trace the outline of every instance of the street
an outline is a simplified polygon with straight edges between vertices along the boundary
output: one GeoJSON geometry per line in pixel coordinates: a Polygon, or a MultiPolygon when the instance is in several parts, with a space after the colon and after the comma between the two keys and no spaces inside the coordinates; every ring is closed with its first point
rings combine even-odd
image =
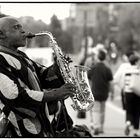
{"type": "MultiPolygon", "coordinates": [[[[111,102],[109,99],[106,104],[105,120],[104,133],[97,136],[93,135],[93,137],[126,137],[124,134],[125,124],[125,114],[124,110],[122,110],[121,98],[120,94],[120,90],[117,86],[115,89],[115,96],[113,101],[111,102]]],[[[79,119],[77,116],[78,112],[73,109],[71,105],[72,103],[72,101],[69,97],[66,101],[65,99],[65,104],[67,108],[68,112],[72,119],[74,123],[74,125],[81,125],[85,124],[89,129],[90,127],[90,113],[89,110],[86,114],[86,118],[82,119],[79,119]]],[[[81,55],[80,53],[76,55],[70,55],[70,59],[71,57],[74,63],[72,65],[78,64],[80,63],[79,60],[81,60],[81,55]],[[77,59],[78,58],[80,59],[77,59]]],[[[113,65],[114,64],[110,65],[113,73],[114,74],[119,66],[120,66],[121,62],[120,58],[117,63],[113,65]]],[[[33,50],[32,49],[32,53],[33,55],[33,50]]],[[[34,55],[37,56],[35,53],[34,55]]],[[[38,54],[38,49],[37,52],[38,54]]],[[[45,50],[44,52],[46,52],[45,50]]],[[[45,55],[46,57],[46,54],[45,55]]]]}
{"type": "MultiPolygon", "coordinates": [[[[110,102],[111,101],[107,101],[106,106],[106,110],[105,123],[104,134],[103,134],[96,136],[93,137],[125,137],[124,133],[125,121],[125,112],[119,107],[118,107],[110,102]]],[[[70,116],[71,116],[74,122],[74,126],[76,124],[80,124],[80,125],[84,124],[88,126],[89,129],[90,127],[90,113],[88,112],[86,113],[86,117],[85,119],[81,119],[77,118],[77,111],[74,111],[72,107],[71,106],[72,102],[70,98],[68,99],[67,99],[65,103],[66,103],[66,106],[70,116]]]]}

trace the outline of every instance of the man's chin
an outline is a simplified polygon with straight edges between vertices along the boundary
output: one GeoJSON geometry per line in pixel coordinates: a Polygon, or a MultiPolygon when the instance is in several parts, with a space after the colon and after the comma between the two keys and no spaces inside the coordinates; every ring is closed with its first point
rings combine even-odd
{"type": "Polygon", "coordinates": [[[26,47],[26,44],[21,44],[16,47],[18,48],[22,48],[26,47]]]}
{"type": "Polygon", "coordinates": [[[28,48],[26,46],[22,46],[17,48],[19,49],[17,50],[23,51],[23,52],[28,48]]]}
{"type": "Polygon", "coordinates": [[[26,45],[25,41],[24,43],[19,44],[20,47],[25,47],[26,45]]]}
{"type": "Polygon", "coordinates": [[[21,47],[19,48],[23,48],[27,46],[25,45],[21,45],[17,48],[21,47]]]}

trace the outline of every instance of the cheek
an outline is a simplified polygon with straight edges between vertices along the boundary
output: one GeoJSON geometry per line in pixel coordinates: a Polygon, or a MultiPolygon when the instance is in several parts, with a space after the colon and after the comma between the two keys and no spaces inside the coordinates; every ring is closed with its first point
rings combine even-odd
{"type": "Polygon", "coordinates": [[[10,43],[14,45],[15,46],[24,46],[26,44],[26,40],[22,39],[24,38],[22,37],[21,36],[19,33],[15,32],[11,34],[9,34],[6,36],[10,39],[8,39],[10,43]]]}
{"type": "Polygon", "coordinates": [[[25,42],[25,38],[24,40],[23,37],[19,35],[15,36],[14,39],[15,41],[20,43],[21,42],[25,42]]]}
{"type": "Polygon", "coordinates": [[[14,41],[12,42],[17,42],[19,39],[19,34],[18,36],[15,32],[15,34],[12,34],[8,35],[9,40],[14,41]]]}
{"type": "Polygon", "coordinates": [[[14,40],[13,41],[16,47],[17,45],[17,47],[20,46],[25,46],[26,42],[25,40],[20,37],[16,37],[12,39],[14,40]]]}

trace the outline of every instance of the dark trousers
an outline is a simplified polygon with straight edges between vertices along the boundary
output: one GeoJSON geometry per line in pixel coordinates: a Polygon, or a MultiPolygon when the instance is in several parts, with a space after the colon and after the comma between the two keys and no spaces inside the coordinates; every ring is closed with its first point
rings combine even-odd
{"type": "Polygon", "coordinates": [[[134,128],[135,129],[139,129],[140,114],[140,97],[136,95],[133,93],[125,93],[126,105],[126,121],[130,121],[134,128]]]}
{"type": "Polygon", "coordinates": [[[126,109],[126,101],[124,91],[122,89],[121,94],[121,98],[123,111],[124,110],[126,109]]]}

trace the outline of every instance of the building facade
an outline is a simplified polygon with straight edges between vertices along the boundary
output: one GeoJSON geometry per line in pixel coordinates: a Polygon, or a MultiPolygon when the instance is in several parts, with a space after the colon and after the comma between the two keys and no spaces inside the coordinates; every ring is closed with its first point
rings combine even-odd
{"type": "Polygon", "coordinates": [[[68,27],[72,27],[73,41],[74,51],[75,53],[79,52],[82,48],[82,47],[87,47],[85,45],[88,47],[88,41],[86,42],[87,44],[84,44],[84,46],[83,45],[82,43],[85,38],[90,36],[93,40],[93,47],[97,42],[99,34],[100,35],[101,35],[103,39],[109,31],[109,24],[110,20],[112,17],[113,8],[114,5],[110,3],[73,3],[71,4],[70,13],[70,17],[69,22],[67,25],[68,27]]]}

